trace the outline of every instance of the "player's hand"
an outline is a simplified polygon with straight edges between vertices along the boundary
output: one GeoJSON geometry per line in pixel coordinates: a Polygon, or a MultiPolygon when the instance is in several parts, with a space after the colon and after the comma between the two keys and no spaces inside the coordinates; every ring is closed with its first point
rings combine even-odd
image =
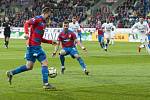
{"type": "Polygon", "coordinates": [[[29,35],[27,34],[26,33],[24,37],[27,41],[29,39],[29,35]]]}
{"type": "Polygon", "coordinates": [[[56,56],[56,52],[53,52],[52,55],[52,57],[55,57],[56,56]]]}

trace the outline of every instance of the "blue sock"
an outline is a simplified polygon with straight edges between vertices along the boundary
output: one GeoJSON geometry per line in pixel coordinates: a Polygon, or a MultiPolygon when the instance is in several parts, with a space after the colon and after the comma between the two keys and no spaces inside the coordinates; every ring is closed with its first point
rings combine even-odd
{"type": "Polygon", "coordinates": [[[27,65],[23,65],[11,71],[13,75],[23,72],[28,70],[26,66],[27,65]]]}
{"type": "Polygon", "coordinates": [[[60,55],[61,66],[64,66],[65,59],[64,55],[60,55]]]}
{"type": "Polygon", "coordinates": [[[42,73],[43,83],[48,83],[48,75],[49,71],[48,73],[48,67],[46,66],[42,66],[42,73]]]}
{"type": "Polygon", "coordinates": [[[82,33],[80,32],[79,31],[78,35],[80,39],[81,44],[82,42],[82,33]]]}
{"type": "Polygon", "coordinates": [[[148,44],[149,49],[150,48],[150,44],[148,44]]]}
{"type": "Polygon", "coordinates": [[[80,56],[78,59],[77,59],[83,70],[86,69],[86,66],[84,62],[80,56]]]}

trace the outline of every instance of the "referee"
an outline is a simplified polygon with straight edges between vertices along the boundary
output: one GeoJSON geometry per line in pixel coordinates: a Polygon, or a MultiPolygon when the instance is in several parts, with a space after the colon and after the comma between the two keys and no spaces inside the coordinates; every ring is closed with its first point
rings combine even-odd
{"type": "Polygon", "coordinates": [[[9,21],[10,20],[3,22],[4,32],[4,44],[5,48],[8,48],[9,41],[10,37],[11,31],[10,27],[11,25],[9,21]]]}

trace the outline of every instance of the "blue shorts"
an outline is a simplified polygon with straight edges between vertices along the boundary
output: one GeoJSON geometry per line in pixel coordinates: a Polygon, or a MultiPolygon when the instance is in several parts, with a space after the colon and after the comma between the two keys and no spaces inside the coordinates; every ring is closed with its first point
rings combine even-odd
{"type": "Polygon", "coordinates": [[[148,41],[150,41],[150,35],[148,35],[148,41]]]}
{"type": "Polygon", "coordinates": [[[26,52],[25,57],[27,61],[32,61],[33,63],[37,60],[36,59],[40,62],[44,61],[46,59],[46,55],[41,46],[31,46],[27,47],[27,48],[26,52]]]}
{"type": "Polygon", "coordinates": [[[104,36],[102,35],[98,35],[98,40],[99,42],[103,42],[104,40],[104,36]]]}
{"type": "Polygon", "coordinates": [[[63,49],[64,51],[65,49],[66,55],[70,55],[74,58],[75,53],[76,54],[79,54],[76,48],[77,47],[64,47],[63,49]]]}
{"type": "Polygon", "coordinates": [[[82,33],[80,31],[78,34],[78,37],[81,37],[82,35],[82,33]]]}

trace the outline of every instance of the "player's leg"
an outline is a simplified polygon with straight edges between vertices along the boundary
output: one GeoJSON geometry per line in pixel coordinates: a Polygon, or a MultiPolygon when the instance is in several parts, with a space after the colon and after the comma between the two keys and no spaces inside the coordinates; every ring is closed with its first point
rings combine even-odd
{"type": "Polygon", "coordinates": [[[48,73],[49,75],[48,66],[48,62],[46,58],[45,60],[41,61],[41,66],[42,66],[41,70],[42,74],[43,86],[44,89],[55,89],[55,87],[48,82],[48,73]]]}
{"type": "Polygon", "coordinates": [[[9,40],[10,36],[8,35],[7,34],[5,44],[6,48],[8,48],[9,40]]]}
{"type": "Polygon", "coordinates": [[[150,53],[150,39],[149,35],[145,37],[145,44],[144,42],[146,50],[148,53],[149,55],[150,53]]]}
{"type": "Polygon", "coordinates": [[[61,65],[61,74],[64,74],[65,68],[64,64],[65,62],[65,56],[67,53],[67,48],[63,48],[60,52],[59,54],[61,65]]]}
{"type": "Polygon", "coordinates": [[[35,57],[34,57],[32,52],[32,48],[28,47],[27,46],[26,56],[25,54],[26,61],[27,59],[26,65],[22,65],[18,67],[15,69],[8,71],[7,72],[8,80],[10,83],[11,85],[11,82],[13,75],[19,74],[19,73],[27,71],[32,69],[35,61],[36,61],[35,57]]]}
{"type": "Polygon", "coordinates": [[[140,41],[141,43],[138,48],[138,52],[141,52],[141,49],[145,47],[145,43],[144,45],[145,41],[145,36],[142,35],[140,41]]]}
{"type": "Polygon", "coordinates": [[[108,32],[104,34],[106,39],[106,43],[104,48],[106,52],[110,41],[110,33],[108,32]]]}
{"type": "Polygon", "coordinates": [[[111,38],[111,34],[109,33],[107,38],[106,39],[106,47],[107,49],[110,42],[111,38]]]}
{"type": "Polygon", "coordinates": [[[41,69],[43,84],[43,88],[46,89],[55,89],[55,87],[50,84],[49,85],[48,78],[48,73],[49,75],[48,66],[48,60],[47,60],[45,52],[43,51],[41,47],[40,46],[39,50],[37,50],[38,53],[36,57],[41,64],[41,69]]]}
{"type": "Polygon", "coordinates": [[[8,79],[8,81],[11,85],[12,77],[15,75],[26,71],[34,69],[33,68],[34,62],[30,61],[27,61],[26,65],[22,65],[18,67],[17,68],[6,72],[8,79]]]}
{"type": "Polygon", "coordinates": [[[4,34],[4,47],[7,48],[6,45],[6,34],[4,34]]]}
{"type": "Polygon", "coordinates": [[[79,63],[82,69],[87,76],[89,73],[87,70],[87,67],[82,58],[80,57],[76,48],[72,48],[70,52],[70,55],[75,57],[79,63]]]}
{"type": "Polygon", "coordinates": [[[114,41],[115,33],[113,32],[111,32],[111,37],[110,44],[114,45],[114,41]]]}
{"type": "Polygon", "coordinates": [[[111,38],[111,43],[110,44],[114,45],[114,38],[111,38]]]}
{"type": "Polygon", "coordinates": [[[80,42],[81,44],[82,42],[82,33],[80,31],[78,34],[80,42]]]}
{"type": "Polygon", "coordinates": [[[148,34],[148,46],[150,50],[150,34],[148,34]]]}
{"type": "Polygon", "coordinates": [[[106,42],[105,46],[104,50],[105,48],[105,51],[107,51],[110,40],[109,38],[106,38],[106,42]]]}
{"type": "Polygon", "coordinates": [[[102,47],[100,48],[104,48],[104,40],[103,36],[99,35],[98,36],[99,45],[102,47]]]}

